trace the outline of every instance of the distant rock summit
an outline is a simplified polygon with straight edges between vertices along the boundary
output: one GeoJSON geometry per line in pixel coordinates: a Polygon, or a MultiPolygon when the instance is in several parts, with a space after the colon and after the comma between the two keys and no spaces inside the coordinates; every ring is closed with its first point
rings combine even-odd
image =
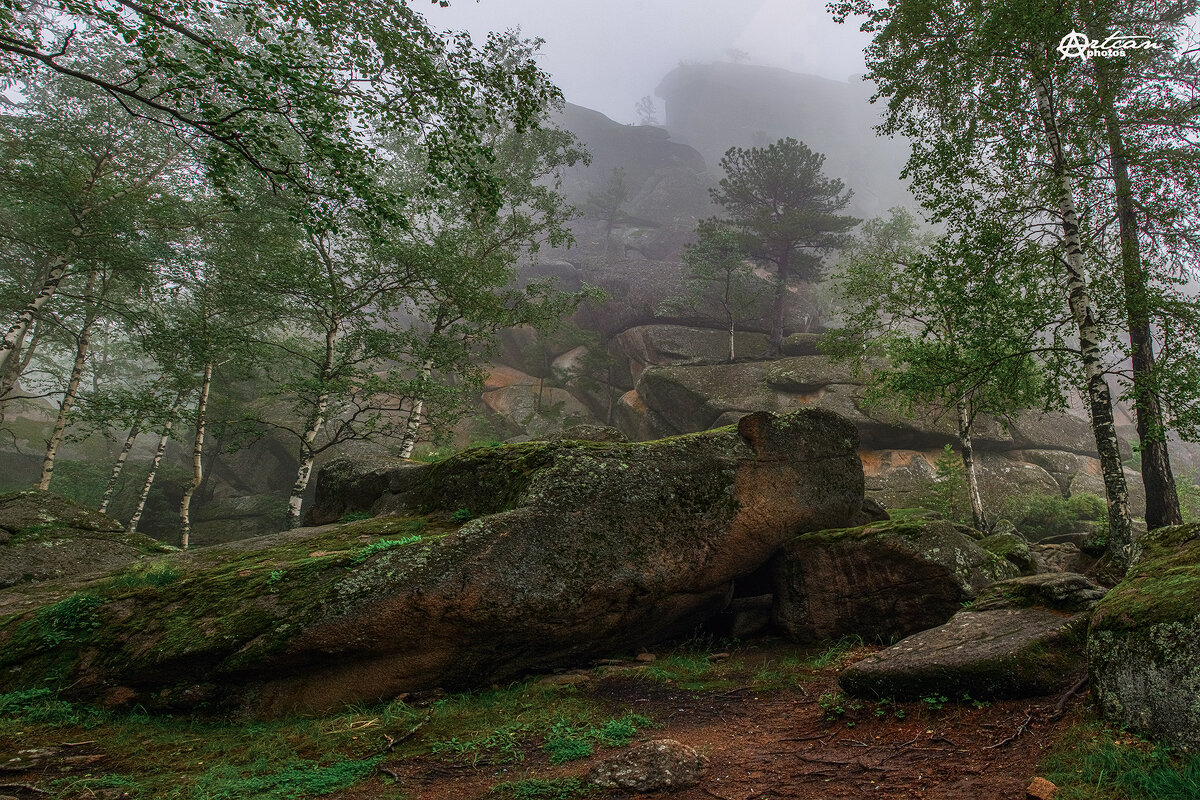
{"type": "Polygon", "coordinates": [[[865,217],[883,215],[890,207],[913,203],[900,176],[909,151],[905,140],[880,138],[873,129],[881,120],[882,108],[869,104],[873,86],[864,82],[842,82],[777,68],[730,63],[680,65],[663,79],[655,93],[665,101],[665,126],[675,141],[694,147],[715,172],[721,157],[729,147],[762,147],[790,135],[826,156],[825,174],[842,179],[855,193],[850,212],[865,217]]]}

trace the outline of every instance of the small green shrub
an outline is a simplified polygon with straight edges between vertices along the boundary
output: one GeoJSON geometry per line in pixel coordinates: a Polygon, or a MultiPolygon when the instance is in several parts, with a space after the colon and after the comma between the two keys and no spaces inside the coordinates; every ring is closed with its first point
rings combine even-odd
{"type": "Polygon", "coordinates": [[[378,541],[367,545],[357,551],[352,561],[355,564],[360,564],[364,562],[373,555],[397,547],[418,543],[423,540],[420,535],[413,535],[398,539],[387,539],[378,541]]]}
{"type": "Polygon", "coordinates": [[[928,503],[931,509],[938,512],[944,519],[956,522],[969,523],[972,519],[969,502],[965,470],[960,456],[956,453],[951,445],[945,444],[942,455],[934,462],[935,480],[930,488],[931,494],[928,503]]]}
{"type": "Polygon", "coordinates": [[[33,621],[39,637],[45,646],[53,647],[66,642],[81,642],[101,624],[94,611],[102,604],[101,598],[87,594],[74,594],[38,612],[33,621]]]}
{"type": "Polygon", "coordinates": [[[1068,500],[1060,496],[1041,494],[1032,494],[1024,496],[1009,498],[1003,508],[1003,515],[1012,521],[1018,531],[1027,537],[1035,540],[1070,532],[1081,518],[1068,500]]]}
{"type": "Polygon", "coordinates": [[[1090,521],[1098,521],[1105,517],[1107,512],[1107,506],[1104,499],[1089,493],[1075,493],[1068,500],[1068,505],[1077,520],[1090,521]]]}
{"type": "Polygon", "coordinates": [[[842,716],[846,713],[845,703],[847,698],[840,692],[833,692],[831,693],[824,693],[818,697],[818,705],[826,714],[827,722],[842,716]]]}
{"type": "Polygon", "coordinates": [[[339,523],[346,523],[364,520],[372,518],[372,514],[368,511],[356,511],[352,512],[349,512],[341,516],[338,520],[339,523]]]}
{"type": "Polygon", "coordinates": [[[949,700],[945,695],[930,695],[922,698],[922,701],[930,711],[934,711],[941,710],[949,700]]]}
{"type": "Polygon", "coordinates": [[[1197,484],[1197,471],[1193,470],[1186,473],[1182,473],[1176,476],[1176,488],[1183,522],[1187,524],[1200,522],[1200,488],[1197,484]]]}
{"type": "Polygon", "coordinates": [[[459,508],[452,513],[451,517],[454,522],[465,522],[471,520],[473,516],[472,512],[466,508],[459,508]]]}

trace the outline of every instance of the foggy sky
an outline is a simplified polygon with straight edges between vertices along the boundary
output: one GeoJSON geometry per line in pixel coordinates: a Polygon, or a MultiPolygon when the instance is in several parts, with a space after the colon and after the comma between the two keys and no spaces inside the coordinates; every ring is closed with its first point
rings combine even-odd
{"type": "MultiPolygon", "coordinates": [[[[595,109],[620,122],[636,122],[635,105],[642,96],[651,95],[662,77],[682,61],[703,63],[728,59],[727,50],[743,50],[749,57],[747,63],[779,67],[839,80],[864,71],[861,49],[869,40],[852,21],[842,26],[832,21],[821,0],[453,0],[449,8],[415,5],[436,29],[467,30],[480,43],[489,31],[519,27],[526,38],[540,37],[546,40],[539,62],[563,91],[568,102],[595,109]]],[[[662,120],[662,104],[654,98],[662,120]]]]}

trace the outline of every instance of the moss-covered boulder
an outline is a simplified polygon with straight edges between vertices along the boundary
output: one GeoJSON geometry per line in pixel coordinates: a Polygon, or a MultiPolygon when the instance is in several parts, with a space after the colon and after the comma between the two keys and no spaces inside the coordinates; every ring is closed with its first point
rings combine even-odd
{"type": "Polygon", "coordinates": [[[1017,575],[1016,566],[980,547],[969,528],[934,519],[900,518],[847,529],[829,530],[801,535],[788,543],[774,561],[775,624],[791,639],[803,642],[825,640],[853,634],[872,640],[888,641],[944,623],[987,584],[1017,575]]]}
{"type": "Polygon", "coordinates": [[[944,625],[911,636],[850,666],[838,676],[842,689],[857,696],[916,699],[932,695],[956,699],[966,696],[983,699],[1037,696],[1051,693],[1083,672],[1085,639],[1090,608],[1104,591],[1081,575],[1024,577],[997,583],[985,590],[974,605],[959,612],[944,625]]]}
{"type": "Polygon", "coordinates": [[[1121,583],[1112,589],[1095,610],[1088,639],[1088,663],[1093,689],[1105,714],[1119,723],[1188,750],[1200,750],[1200,524],[1158,529],[1141,538],[1142,555],[1121,583]]]}
{"type": "Polygon", "coordinates": [[[433,465],[372,465],[356,486],[344,464],[331,470],[360,504],[403,513],[323,528],[299,530],[174,556],[152,573],[125,575],[85,587],[66,587],[34,608],[13,610],[0,620],[0,691],[46,685],[82,696],[154,706],[241,706],[267,713],[328,709],[441,686],[451,690],[488,685],[533,670],[582,661],[682,634],[726,605],[733,581],[761,567],[784,541],[802,532],[844,525],[862,508],[862,477],[853,425],[825,411],[787,415],[751,414],[734,427],[650,443],[533,442],[472,450],[433,465]]]}
{"type": "Polygon", "coordinates": [[[169,548],[146,536],[126,533],[117,520],[50,492],[26,491],[0,496],[0,588],[17,585],[105,572],[135,562],[149,554],[166,552],[169,548]]]}
{"type": "Polygon", "coordinates": [[[1015,532],[1002,531],[994,533],[980,540],[979,545],[986,550],[1010,562],[1019,569],[1022,574],[1030,574],[1037,571],[1037,564],[1035,560],[1028,541],[1022,536],[1015,532]]]}

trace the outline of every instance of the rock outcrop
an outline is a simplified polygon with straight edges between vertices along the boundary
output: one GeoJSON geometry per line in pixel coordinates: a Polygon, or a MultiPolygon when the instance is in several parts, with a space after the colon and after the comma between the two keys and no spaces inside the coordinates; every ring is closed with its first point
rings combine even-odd
{"type": "Polygon", "coordinates": [[[934,519],[902,519],[871,523],[861,527],[804,534],[785,545],[773,566],[775,585],[774,624],[791,639],[803,642],[830,640],[849,635],[886,642],[943,624],[990,583],[1017,575],[1017,567],[980,547],[969,528],[934,519]]]}
{"type": "Polygon", "coordinates": [[[652,443],[533,442],[472,450],[433,465],[334,465],[317,480],[342,492],[341,506],[317,505],[316,512],[339,515],[364,508],[398,515],[220,545],[169,559],[167,578],[140,581],[133,575],[59,594],[0,622],[0,689],[51,685],[104,703],[137,702],[149,707],[242,706],[269,714],[381,700],[406,691],[486,685],[536,669],[585,660],[682,634],[726,605],[734,580],[761,568],[783,542],[805,531],[846,526],[862,509],[862,476],[854,427],[828,411],[809,411],[783,416],[751,414],[734,427],[652,443]]]}
{"type": "Polygon", "coordinates": [[[118,521],[49,492],[26,491],[0,496],[0,588],[105,572],[131,564],[150,554],[167,552],[171,549],[148,537],[126,532],[118,521]]]}
{"type": "Polygon", "coordinates": [[[1096,607],[1088,637],[1088,665],[1094,692],[1105,715],[1117,722],[1185,749],[1200,750],[1200,528],[1198,524],[1156,530],[1141,538],[1142,555],[1126,576],[1096,607]]]}
{"type": "Polygon", "coordinates": [[[973,606],[960,612],[944,625],[915,634],[882,651],[853,664],[839,675],[839,683],[845,691],[858,696],[915,699],[930,696],[983,699],[1035,696],[1051,693],[1084,671],[1084,641],[1091,607],[1104,591],[1082,575],[1060,574],[1031,576],[999,582],[983,591],[973,606]]]}

